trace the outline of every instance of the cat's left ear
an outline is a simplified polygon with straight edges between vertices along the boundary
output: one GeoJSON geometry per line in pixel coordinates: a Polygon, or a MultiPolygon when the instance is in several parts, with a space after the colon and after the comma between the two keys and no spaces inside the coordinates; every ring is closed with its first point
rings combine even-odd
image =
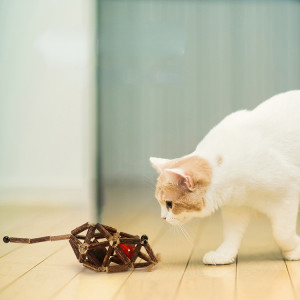
{"type": "Polygon", "coordinates": [[[150,161],[152,165],[153,168],[160,174],[165,166],[166,163],[170,161],[169,159],[158,158],[154,157],[150,157],[150,161]]]}
{"type": "Polygon", "coordinates": [[[179,185],[184,184],[191,192],[194,188],[194,182],[191,176],[187,175],[182,169],[173,168],[175,169],[165,169],[164,171],[166,174],[168,178],[169,182],[170,182],[175,185],[179,185]]]}

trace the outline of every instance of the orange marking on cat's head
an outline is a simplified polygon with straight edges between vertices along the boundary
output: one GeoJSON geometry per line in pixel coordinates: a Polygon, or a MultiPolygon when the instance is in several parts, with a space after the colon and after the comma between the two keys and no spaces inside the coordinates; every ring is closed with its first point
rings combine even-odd
{"type": "Polygon", "coordinates": [[[176,216],[182,212],[192,212],[201,211],[205,204],[205,194],[207,189],[211,182],[212,170],[208,162],[204,159],[197,156],[191,156],[182,158],[166,161],[160,167],[160,174],[157,181],[156,192],[156,198],[161,204],[165,206],[167,201],[173,201],[172,213],[176,216]]]}
{"type": "Polygon", "coordinates": [[[223,162],[223,157],[219,155],[217,158],[217,165],[220,166],[223,162]]]}

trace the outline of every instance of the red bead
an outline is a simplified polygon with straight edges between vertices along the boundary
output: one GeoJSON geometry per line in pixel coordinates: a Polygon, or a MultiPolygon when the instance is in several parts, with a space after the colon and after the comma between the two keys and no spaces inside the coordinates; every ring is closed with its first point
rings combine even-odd
{"type": "MultiPolygon", "coordinates": [[[[131,245],[127,245],[121,244],[119,245],[124,254],[129,258],[131,258],[132,255],[135,248],[135,247],[131,245]]],[[[116,256],[120,258],[118,255],[116,256]]]]}

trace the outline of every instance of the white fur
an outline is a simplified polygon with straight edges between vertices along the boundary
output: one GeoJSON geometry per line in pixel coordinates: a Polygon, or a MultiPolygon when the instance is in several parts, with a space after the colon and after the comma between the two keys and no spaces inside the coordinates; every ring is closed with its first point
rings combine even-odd
{"type": "Polygon", "coordinates": [[[154,169],[156,169],[159,174],[162,170],[163,165],[169,161],[169,159],[158,158],[154,157],[150,157],[150,161],[154,169]]]}
{"type": "Polygon", "coordinates": [[[300,195],[300,91],[291,91],[273,97],[261,104],[252,111],[242,110],[229,115],[209,132],[199,144],[194,152],[188,155],[196,155],[207,160],[212,168],[212,182],[205,196],[206,206],[200,213],[186,213],[178,217],[178,223],[196,216],[201,217],[209,215],[221,207],[224,221],[224,241],[217,250],[207,253],[202,260],[207,264],[225,264],[232,263],[237,255],[241,240],[253,211],[258,211],[267,215],[271,220],[274,238],[280,247],[285,258],[291,260],[300,260],[300,239],[296,232],[296,225],[300,195]],[[218,164],[218,157],[222,157],[223,162],[218,164]]]}

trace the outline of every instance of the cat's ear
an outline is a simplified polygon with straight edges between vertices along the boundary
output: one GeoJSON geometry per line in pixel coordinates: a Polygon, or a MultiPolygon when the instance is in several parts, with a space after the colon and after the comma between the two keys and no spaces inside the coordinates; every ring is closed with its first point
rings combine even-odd
{"type": "Polygon", "coordinates": [[[165,169],[164,171],[167,176],[169,182],[170,182],[175,185],[185,185],[191,192],[194,188],[194,182],[191,176],[187,175],[182,169],[172,168],[174,169],[165,169]]]}
{"type": "Polygon", "coordinates": [[[161,158],[150,157],[150,161],[152,165],[153,168],[160,174],[164,168],[165,164],[170,161],[169,159],[165,159],[161,158]]]}

